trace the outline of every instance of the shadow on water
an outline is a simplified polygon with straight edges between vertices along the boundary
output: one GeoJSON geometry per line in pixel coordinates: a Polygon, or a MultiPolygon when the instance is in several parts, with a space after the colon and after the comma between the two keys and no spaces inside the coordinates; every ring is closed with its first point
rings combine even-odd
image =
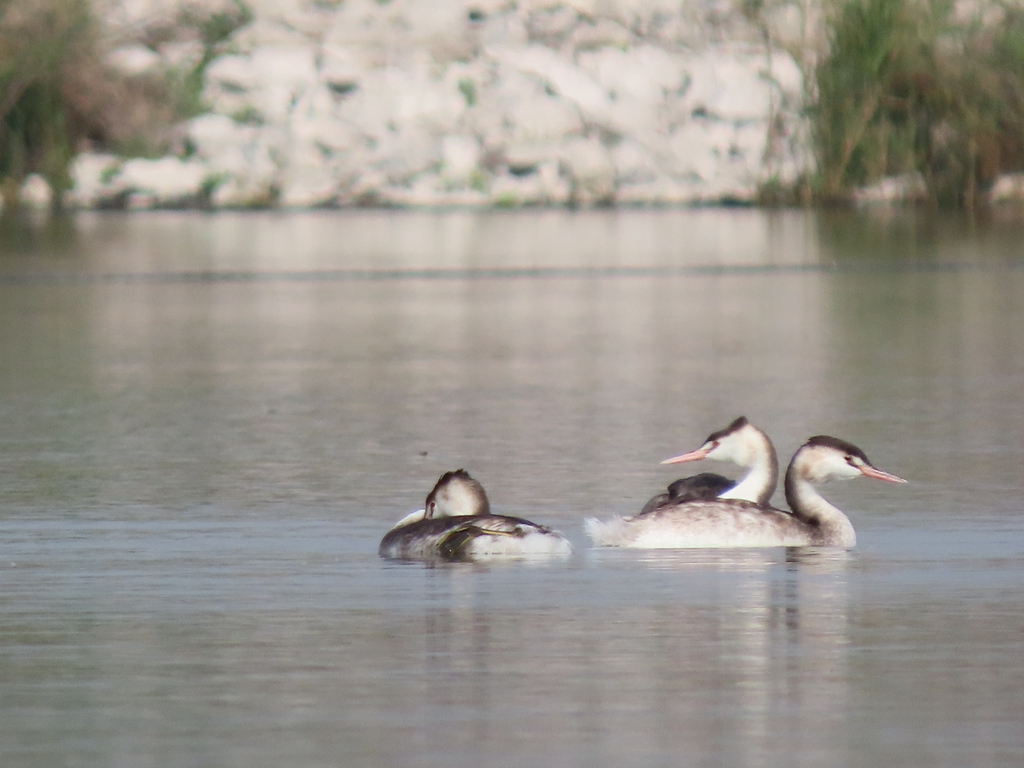
{"type": "Polygon", "coordinates": [[[927,208],[869,208],[855,211],[835,210],[821,212],[815,217],[823,258],[848,264],[862,262],[883,262],[897,269],[905,262],[930,262],[971,264],[977,266],[985,261],[1012,264],[1020,261],[1019,237],[1024,223],[1024,209],[1012,205],[970,213],[959,211],[938,211],[927,208]]]}
{"type": "Polygon", "coordinates": [[[0,265],[13,259],[23,260],[27,257],[32,259],[49,258],[68,260],[74,259],[76,251],[80,244],[77,219],[72,215],[52,216],[38,211],[22,210],[13,212],[0,209],[0,265]]]}

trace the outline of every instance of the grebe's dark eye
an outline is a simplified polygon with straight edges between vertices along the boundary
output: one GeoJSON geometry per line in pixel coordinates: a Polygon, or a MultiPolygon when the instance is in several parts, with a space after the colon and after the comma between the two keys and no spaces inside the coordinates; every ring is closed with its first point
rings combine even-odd
{"type": "Polygon", "coordinates": [[[846,455],[845,457],[845,461],[852,466],[854,466],[854,458],[850,455],[846,455]]]}

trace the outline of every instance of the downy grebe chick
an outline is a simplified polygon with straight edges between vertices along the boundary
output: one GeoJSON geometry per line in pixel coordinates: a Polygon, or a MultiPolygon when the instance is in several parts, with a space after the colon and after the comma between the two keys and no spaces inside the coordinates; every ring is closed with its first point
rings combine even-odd
{"type": "Polygon", "coordinates": [[[491,514],[488,499],[482,485],[463,470],[445,472],[425,499],[425,508],[402,519],[383,538],[379,546],[379,556],[392,559],[465,560],[496,556],[515,557],[558,556],[571,554],[571,543],[559,533],[521,518],[491,514]]]}
{"type": "Polygon", "coordinates": [[[855,530],[846,515],[823,498],[814,487],[833,479],[848,479],[863,476],[895,483],[905,483],[903,479],[873,467],[862,450],[847,442],[833,437],[816,436],[809,439],[795,454],[786,473],[785,484],[786,498],[792,513],[748,501],[719,499],[684,502],[658,508],[645,515],[624,518],[616,517],[606,523],[589,517],[585,522],[589,536],[600,546],[648,548],[772,547],[777,546],[825,546],[851,548],[856,544],[855,530]]]}
{"type": "Polygon", "coordinates": [[[747,474],[738,482],[717,474],[708,472],[677,480],[668,486],[668,492],[653,496],[643,508],[639,515],[645,515],[660,507],[692,501],[720,498],[745,500],[764,505],[768,504],[776,488],[778,477],[778,460],[774,446],[766,434],[741,416],[724,429],[711,434],[697,450],[665,460],[661,464],[674,464],[700,460],[705,458],[731,462],[748,469],[747,474]]]}

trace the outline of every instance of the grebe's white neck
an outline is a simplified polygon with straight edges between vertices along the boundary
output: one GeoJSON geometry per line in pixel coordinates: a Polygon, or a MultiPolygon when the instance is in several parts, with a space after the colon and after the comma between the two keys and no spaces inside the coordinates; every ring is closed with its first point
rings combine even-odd
{"type": "Polygon", "coordinates": [[[844,513],[821,496],[811,482],[792,470],[792,463],[785,479],[785,490],[786,498],[791,510],[796,517],[817,531],[816,542],[823,546],[832,546],[850,548],[856,545],[856,534],[852,523],[844,513]]]}
{"type": "Polygon", "coordinates": [[[681,463],[706,458],[734,463],[749,470],[737,484],[718,496],[723,499],[750,501],[767,506],[775,490],[778,479],[778,462],[775,448],[766,434],[752,424],[744,417],[740,417],[726,428],[710,435],[699,449],[664,461],[663,464],[681,463]]]}
{"type": "Polygon", "coordinates": [[[822,546],[853,547],[856,542],[856,535],[851,522],[845,514],[822,497],[814,487],[833,479],[849,479],[864,476],[896,483],[906,483],[903,479],[872,466],[863,451],[848,442],[828,436],[815,436],[797,450],[787,470],[785,481],[785,494],[792,513],[816,532],[812,537],[813,543],[822,546]]]}
{"type": "MultiPolygon", "coordinates": [[[[763,505],[767,505],[775,491],[778,479],[778,462],[775,448],[766,434],[749,423],[736,435],[739,439],[732,460],[739,465],[750,468],[747,474],[731,489],[719,496],[724,499],[748,500],[763,505]]],[[[708,458],[719,458],[711,454],[708,458]]]]}

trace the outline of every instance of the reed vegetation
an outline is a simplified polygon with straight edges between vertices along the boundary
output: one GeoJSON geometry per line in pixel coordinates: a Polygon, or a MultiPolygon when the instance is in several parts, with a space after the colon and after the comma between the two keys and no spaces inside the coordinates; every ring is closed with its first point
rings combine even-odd
{"type": "Polygon", "coordinates": [[[81,89],[82,81],[90,81],[91,16],[85,0],[40,0],[36,2],[0,0],[0,183],[5,201],[16,204],[21,181],[30,172],[42,173],[57,192],[68,187],[67,167],[75,150],[76,135],[87,131],[90,119],[89,96],[81,89]]]}
{"type": "Polygon", "coordinates": [[[845,200],[853,187],[869,184],[889,175],[917,172],[924,178],[930,198],[937,204],[975,207],[981,191],[1001,172],[1024,170],[1024,9],[1016,5],[979,0],[971,17],[959,16],[952,0],[843,0],[831,10],[827,26],[828,49],[816,67],[812,118],[818,167],[817,193],[822,201],[845,200]]]}
{"type": "Polygon", "coordinates": [[[203,111],[201,95],[204,71],[234,31],[252,20],[251,10],[240,0],[235,0],[214,13],[199,13],[186,7],[173,22],[140,31],[138,40],[125,40],[114,35],[95,17],[90,0],[0,0],[0,185],[6,209],[17,208],[22,181],[29,173],[39,173],[50,183],[56,207],[71,183],[69,166],[76,153],[84,149],[105,150],[128,156],[155,156],[175,149],[175,125],[203,111]],[[196,42],[197,56],[184,65],[138,74],[127,74],[105,64],[109,53],[115,47],[133,41],[157,50],[161,45],[184,40],[196,42]]]}

